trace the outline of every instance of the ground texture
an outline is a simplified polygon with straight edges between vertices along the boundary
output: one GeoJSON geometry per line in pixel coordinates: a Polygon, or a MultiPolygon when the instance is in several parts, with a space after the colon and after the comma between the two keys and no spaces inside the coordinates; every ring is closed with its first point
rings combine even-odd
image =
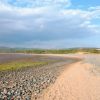
{"type": "MultiPolygon", "coordinates": [[[[5,55],[0,55],[0,60],[1,68],[3,63],[4,65],[6,62],[6,65],[10,63],[11,66],[13,64],[9,62],[12,62],[17,61],[17,63],[18,63],[16,67],[18,67],[20,64],[21,61],[22,68],[14,70],[10,70],[0,71],[0,100],[29,100],[34,99],[36,100],[38,97],[42,92],[45,89],[51,84],[53,84],[57,78],[64,69],[64,65],[74,63],[72,62],[77,62],[79,59],[68,58],[64,57],[49,56],[31,55],[26,55],[10,54],[3,54],[5,55]],[[39,64],[39,66],[34,66],[34,62],[30,67],[30,61],[35,62],[48,62],[47,64],[43,65],[39,64]],[[26,61],[29,65],[26,67],[22,67],[24,66],[26,61]],[[22,65],[22,61],[24,61],[24,65],[23,63],[22,65]]],[[[2,66],[4,67],[6,67],[6,66],[2,66]]],[[[10,65],[9,67],[11,67],[10,65]]],[[[7,67],[8,69],[8,66],[7,67]]]]}
{"type": "Polygon", "coordinates": [[[39,100],[100,100],[100,76],[95,74],[90,71],[90,70],[92,66],[89,64],[83,64],[82,62],[78,62],[78,63],[73,64],[66,68],[56,81],[53,86],[52,84],[48,89],[49,90],[44,91],[43,95],[41,96],[39,100]]]}
{"type": "Polygon", "coordinates": [[[24,61],[29,63],[30,61],[35,62],[48,62],[48,63],[44,65],[40,65],[35,67],[31,65],[24,68],[24,67],[20,69],[16,70],[2,71],[1,69],[0,74],[0,100],[100,100],[100,55],[88,54],[82,55],[84,54],[80,54],[56,55],[32,55],[20,54],[22,55],[16,54],[3,54],[5,55],[0,55],[0,65],[11,62],[15,61],[19,62],[24,60],[24,61]]]}

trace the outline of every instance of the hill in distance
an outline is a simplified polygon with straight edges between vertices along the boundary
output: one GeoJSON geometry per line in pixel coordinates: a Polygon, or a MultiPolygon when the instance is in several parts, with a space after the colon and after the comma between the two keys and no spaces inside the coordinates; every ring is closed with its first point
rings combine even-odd
{"type": "Polygon", "coordinates": [[[76,53],[100,53],[100,48],[74,48],[60,49],[41,49],[27,48],[16,48],[4,47],[0,47],[0,53],[27,53],[40,54],[63,54],[76,53]]]}

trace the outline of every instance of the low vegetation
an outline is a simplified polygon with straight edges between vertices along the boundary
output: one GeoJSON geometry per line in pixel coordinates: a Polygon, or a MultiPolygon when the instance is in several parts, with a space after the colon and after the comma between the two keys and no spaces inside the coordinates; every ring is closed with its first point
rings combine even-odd
{"type": "Polygon", "coordinates": [[[98,53],[96,54],[100,53],[100,49],[96,48],[76,48],[62,49],[34,49],[20,48],[11,48],[1,47],[0,49],[0,53],[28,53],[41,54],[63,54],[76,53],[82,52],[83,53],[98,53]]]}
{"type": "Polygon", "coordinates": [[[39,49],[29,49],[21,50],[17,50],[16,53],[28,53],[41,54],[63,54],[76,53],[80,53],[78,52],[83,53],[95,53],[99,54],[100,52],[100,50],[96,49],[92,48],[94,49],[90,48],[92,49],[81,49],[77,48],[79,49],[67,49],[57,50],[53,50],[39,49]]]}
{"type": "Polygon", "coordinates": [[[6,53],[8,54],[0,54],[0,100],[31,100],[31,98],[35,100],[37,100],[37,99],[44,89],[46,89],[49,85],[54,83],[57,78],[64,69],[65,68],[65,64],[70,64],[78,61],[79,59],[63,57],[51,56],[38,55],[20,54],[10,54],[6,53]],[[17,69],[19,70],[16,70],[17,69]]]}
{"type": "Polygon", "coordinates": [[[10,70],[14,70],[23,68],[28,67],[34,67],[46,65],[49,63],[47,62],[20,62],[18,61],[14,62],[15,61],[7,63],[0,64],[0,71],[10,70]]]}
{"type": "Polygon", "coordinates": [[[33,55],[16,54],[12,54],[6,53],[8,54],[0,54],[0,71],[10,70],[14,70],[27,68],[34,67],[39,67],[50,64],[60,62],[58,61],[66,60],[63,58],[45,56],[33,55]]]}

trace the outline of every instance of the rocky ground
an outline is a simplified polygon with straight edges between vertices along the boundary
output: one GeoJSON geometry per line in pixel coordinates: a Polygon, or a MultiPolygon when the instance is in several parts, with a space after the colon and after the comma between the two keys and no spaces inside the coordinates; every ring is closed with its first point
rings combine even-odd
{"type": "Polygon", "coordinates": [[[92,54],[90,55],[89,53],[88,55],[84,55],[84,63],[90,63],[92,68],[90,68],[90,70],[92,73],[100,75],[100,55],[98,54],[92,54]]]}
{"type": "Polygon", "coordinates": [[[74,56],[83,57],[83,60],[79,62],[71,64],[72,65],[67,66],[60,76],[57,78],[56,82],[47,89],[46,90],[41,96],[38,100],[100,100],[100,70],[97,69],[100,69],[100,55],[88,54],[85,55],[72,55],[74,56]]]}
{"type": "Polygon", "coordinates": [[[53,63],[48,63],[48,65],[43,66],[39,66],[35,68],[33,67],[32,67],[21,69],[15,71],[11,70],[13,71],[6,71],[0,72],[0,100],[31,100],[31,98],[36,100],[41,92],[51,84],[54,83],[57,77],[64,68],[64,66],[63,65],[72,63],[73,62],[77,61],[77,59],[69,59],[65,58],[63,59],[58,57],[54,58],[42,57],[41,59],[41,57],[37,59],[40,61],[45,60],[56,59],[58,60],[53,63]]]}

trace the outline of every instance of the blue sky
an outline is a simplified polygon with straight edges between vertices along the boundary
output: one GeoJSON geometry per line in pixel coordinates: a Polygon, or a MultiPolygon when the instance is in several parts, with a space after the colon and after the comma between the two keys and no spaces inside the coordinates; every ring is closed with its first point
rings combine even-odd
{"type": "Polygon", "coordinates": [[[74,6],[82,6],[87,7],[96,6],[100,6],[100,0],[72,0],[74,6]]]}
{"type": "Polygon", "coordinates": [[[80,47],[95,47],[100,48],[100,0],[0,0],[0,46],[20,47],[29,48],[58,48],[56,49],[61,48],[80,47]]]}

